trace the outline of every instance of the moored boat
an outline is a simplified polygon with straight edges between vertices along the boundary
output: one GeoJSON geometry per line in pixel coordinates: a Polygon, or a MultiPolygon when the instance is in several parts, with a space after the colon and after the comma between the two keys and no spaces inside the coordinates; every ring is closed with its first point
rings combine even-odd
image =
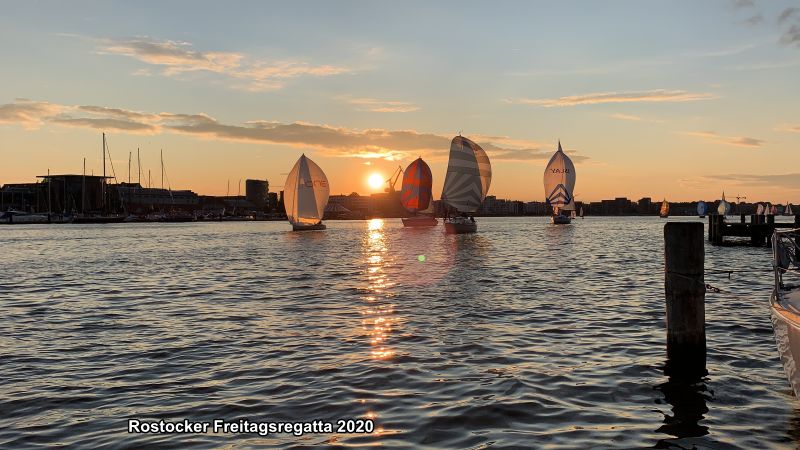
{"type": "Polygon", "coordinates": [[[770,314],[777,346],[782,363],[788,379],[796,395],[800,392],[800,372],[798,372],[798,363],[800,363],[800,265],[798,261],[800,257],[800,229],[783,231],[776,231],[772,237],[774,277],[775,281],[770,302],[770,314]]]}
{"type": "Polygon", "coordinates": [[[704,201],[700,201],[697,205],[697,209],[698,217],[703,218],[705,217],[707,209],[707,205],[704,201]]]}
{"type": "Polygon", "coordinates": [[[329,197],[329,184],[326,176],[319,166],[303,154],[298,160],[288,175],[284,187],[284,203],[288,220],[292,225],[293,231],[323,230],[327,228],[322,220],[329,197]]]}
{"type": "Polygon", "coordinates": [[[441,200],[453,213],[448,212],[444,220],[445,232],[453,234],[473,233],[477,231],[477,224],[471,214],[477,211],[488,193],[491,181],[491,165],[488,157],[483,149],[476,143],[462,136],[456,136],[451,143],[447,172],[442,193],[441,200]]]}

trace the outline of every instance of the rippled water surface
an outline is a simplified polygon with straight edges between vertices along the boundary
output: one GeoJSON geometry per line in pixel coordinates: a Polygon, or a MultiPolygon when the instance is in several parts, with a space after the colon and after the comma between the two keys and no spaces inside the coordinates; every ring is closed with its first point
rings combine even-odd
{"type": "Polygon", "coordinates": [[[403,229],[398,219],[329,223],[326,232],[292,233],[285,222],[16,226],[0,227],[2,258],[0,285],[0,448],[52,445],[163,447],[289,447],[333,445],[431,448],[558,447],[758,448],[795,447],[800,440],[800,409],[781,368],[769,321],[770,257],[768,248],[706,246],[706,270],[753,269],[728,277],[709,273],[705,280],[724,292],[706,294],[709,375],[693,384],[669,379],[664,373],[663,220],[656,218],[588,218],[567,226],[552,226],[543,218],[480,218],[477,235],[446,236],[440,227],[425,230],[403,229]],[[295,421],[374,418],[378,431],[368,435],[342,434],[197,434],[191,435],[127,434],[127,418],[204,421],[237,419],[295,421]]]}

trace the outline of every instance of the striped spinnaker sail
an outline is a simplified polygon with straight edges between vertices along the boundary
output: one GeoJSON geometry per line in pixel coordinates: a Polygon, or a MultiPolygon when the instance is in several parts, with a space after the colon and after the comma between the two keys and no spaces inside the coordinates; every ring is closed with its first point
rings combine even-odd
{"type": "Polygon", "coordinates": [[[432,196],[432,174],[428,165],[419,157],[407,167],[404,173],[401,194],[401,202],[404,208],[411,212],[417,212],[427,209],[430,204],[432,196]]]}
{"type": "Polygon", "coordinates": [[[555,211],[566,208],[565,206],[573,204],[573,194],[576,178],[575,167],[571,160],[563,151],[559,140],[558,149],[551,158],[544,171],[544,188],[547,201],[555,211]]]}
{"type": "Polygon", "coordinates": [[[287,177],[284,188],[284,204],[288,220],[293,224],[316,224],[322,220],[329,196],[329,187],[327,177],[319,166],[303,154],[292,169],[287,177]]]}
{"type": "Polygon", "coordinates": [[[475,212],[480,206],[487,194],[491,183],[491,165],[488,157],[483,149],[479,145],[464,137],[458,136],[452,139],[447,170],[441,200],[447,205],[461,212],[475,212]]]}

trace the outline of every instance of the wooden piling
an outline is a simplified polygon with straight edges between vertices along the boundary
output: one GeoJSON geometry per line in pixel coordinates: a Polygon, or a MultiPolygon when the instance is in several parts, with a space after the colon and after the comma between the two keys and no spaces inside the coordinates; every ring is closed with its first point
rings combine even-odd
{"type": "Polygon", "coordinates": [[[704,299],[705,295],[703,225],[698,222],[670,222],[664,226],[665,252],[665,285],[666,307],[667,347],[668,364],[675,372],[705,372],[706,351],[704,299]]]}

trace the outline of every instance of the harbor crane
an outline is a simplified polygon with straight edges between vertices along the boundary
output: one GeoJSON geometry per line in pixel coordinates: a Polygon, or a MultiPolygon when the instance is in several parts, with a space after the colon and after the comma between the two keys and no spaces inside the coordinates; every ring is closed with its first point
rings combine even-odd
{"type": "Polygon", "coordinates": [[[396,193],[395,186],[401,174],[403,173],[402,166],[398,166],[398,167],[386,181],[388,185],[384,192],[394,193],[395,191],[396,193]]]}

